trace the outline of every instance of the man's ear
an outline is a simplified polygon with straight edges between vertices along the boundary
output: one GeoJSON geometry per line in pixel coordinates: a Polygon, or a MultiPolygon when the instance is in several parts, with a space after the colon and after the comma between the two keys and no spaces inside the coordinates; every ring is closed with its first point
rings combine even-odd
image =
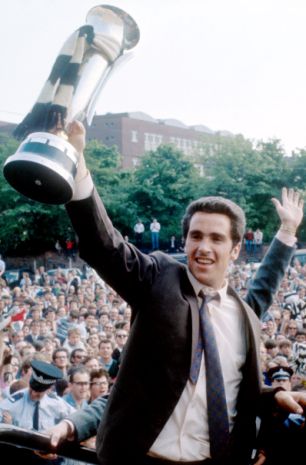
{"type": "Polygon", "coordinates": [[[231,251],[231,260],[234,261],[238,258],[241,248],[241,242],[240,242],[234,246],[231,251]]]}

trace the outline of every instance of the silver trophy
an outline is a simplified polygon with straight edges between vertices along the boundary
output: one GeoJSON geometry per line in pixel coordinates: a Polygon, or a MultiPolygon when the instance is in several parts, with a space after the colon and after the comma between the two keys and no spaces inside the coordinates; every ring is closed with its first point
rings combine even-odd
{"type": "Polygon", "coordinates": [[[78,165],[78,154],[74,148],[67,140],[65,129],[72,120],[86,121],[89,126],[93,117],[97,100],[106,81],[120,63],[130,56],[127,52],[139,42],[139,29],[132,17],[117,7],[106,5],[101,5],[93,8],[88,12],[85,25],[76,30],[65,42],[54,64],[50,74],[32,110],[17,127],[13,135],[23,140],[15,153],[6,159],[3,171],[5,178],[17,191],[34,200],[49,204],[64,204],[71,200],[74,190],[74,179],[78,165]]]}

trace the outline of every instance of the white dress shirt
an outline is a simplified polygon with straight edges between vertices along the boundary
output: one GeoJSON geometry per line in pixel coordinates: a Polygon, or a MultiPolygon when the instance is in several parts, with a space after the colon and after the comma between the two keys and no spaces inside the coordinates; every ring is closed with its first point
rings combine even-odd
{"type": "MultiPolygon", "coordinates": [[[[149,451],[150,455],[158,456],[177,461],[193,461],[205,459],[210,457],[209,433],[208,428],[205,374],[205,360],[203,352],[198,382],[194,385],[188,380],[185,388],[172,414],[149,451]]],[[[207,306],[212,322],[219,352],[225,387],[230,429],[232,429],[236,412],[236,404],[239,387],[242,377],[241,371],[246,359],[247,347],[245,323],[239,304],[233,297],[227,294],[227,281],[222,289],[215,291],[204,287],[188,272],[189,278],[197,296],[202,289],[206,295],[211,294],[207,299],[207,306]]],[[[202,302],[199,298],[199,307],[202,302]]]]}

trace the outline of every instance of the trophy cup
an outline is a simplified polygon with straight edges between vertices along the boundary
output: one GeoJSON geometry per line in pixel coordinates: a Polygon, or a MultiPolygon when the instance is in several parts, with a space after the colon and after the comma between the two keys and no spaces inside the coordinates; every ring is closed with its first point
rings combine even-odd
{"type": "Polygon", "coordinates": [[[98,5],[89,11],[86,18],[86,24],[75,31],[64,44],[53,66],[49,77],[32,109],[14,131],[16,137],[23,140],[16,152],[5,160],[3,172],[6,179],[13,188],[30,199],[49,204],[64,204],[71,200],[74,190],[74,179],[78,165],[78,154],[72,145],[68,142],[65,128],[72,120],[86,121],[89,126],[93,117],[96,103],[103,86],[115,68],[131,54],[127,52],[139,42],[139,29],[132,17],[117,7],[106,5],[98,5]]]}

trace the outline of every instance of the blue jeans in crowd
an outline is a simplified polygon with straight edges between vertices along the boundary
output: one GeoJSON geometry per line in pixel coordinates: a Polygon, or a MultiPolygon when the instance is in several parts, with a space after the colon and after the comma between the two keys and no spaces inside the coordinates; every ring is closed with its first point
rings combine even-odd
{"type": "Polygon", "coordinates": [[[152,232],[151,235],[152,245],[152,249],[155,250],[159,249],[159,233],[157,232],[152,232]]]}

